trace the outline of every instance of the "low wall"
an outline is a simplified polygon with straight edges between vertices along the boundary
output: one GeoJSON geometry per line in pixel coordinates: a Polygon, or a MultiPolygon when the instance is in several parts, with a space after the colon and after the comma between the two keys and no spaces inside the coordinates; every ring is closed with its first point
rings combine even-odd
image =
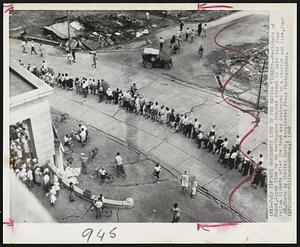
{"type": "MultiPolygon", "coordinates": [[[[134,206],[134,201],[132,198],[128,198],[125,200],[116,200],[105,198],[104,199],[103,204],[105,205],[104,206],[116,208],[128,208],[126,209],[133,208],[134,206]]],[[[92,202],[94,197],[97,197],[93,195],[90,197],[88,197],[85,193],[84,195],[84,191],[75,185],[74,186],[74,190],[76,195],[81,198],[87,201],[92,202]]],[[[58,173],[57,172],[57,168],[54,166],[50,164],[48,164],[49,169],[60,177],[58,173]]],[[[67,179],[65,178],[61,178],[61,180],[63,184],[66,188],[69,188],[69,183],[67,179]]]]}

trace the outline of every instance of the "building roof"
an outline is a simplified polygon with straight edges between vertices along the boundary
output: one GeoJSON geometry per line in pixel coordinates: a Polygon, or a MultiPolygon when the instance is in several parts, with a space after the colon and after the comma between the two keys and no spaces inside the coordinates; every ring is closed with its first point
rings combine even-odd
{"type": "Polygon", "coordinates": [[[9,76],[9,96],[11,97],[19,95],[36,89],[38,88],[34,86],[34,85],[30,83],[22,77],[12,69],[10,67],[9,76]]]}
{"type": "Polygon", "coordinates": [[[9,88],[9,94],[10,108],[32,101],[39,98],[47,96],[51,93],[53,89],[48,85],[40,79],[26,69],[21,66],[15,61],[11,60],[10,62],[9,81],[10,79],[9,88]]]}
{"type": "MultiPolygon", "coordinates": [[[[56,23],[50,26],[47,26],[43,28],[53,33],[57,36],[62,39],[68,39],[68,22],[66,21],[64,22],[56,23]]],[[[78,22],[73,22],[71,23],[70,24],[70,37],[76,37],[83,33],[82,32],[81,30],[83,29],[78,22]]]]}

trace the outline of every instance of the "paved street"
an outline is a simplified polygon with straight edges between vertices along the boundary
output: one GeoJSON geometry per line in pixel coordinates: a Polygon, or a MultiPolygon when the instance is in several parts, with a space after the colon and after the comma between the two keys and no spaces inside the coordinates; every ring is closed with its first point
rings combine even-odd
{"type": "MultiPolygon", "coordinates": [[[[73,91],[65,91],[59,88],[55,88],[50,100],[50,106],[60,111],[68,113],[72,118],[88,123],[90,127],[100,131],[124,145],[128,145],[144,155],[160,163],[168,169],[173,170],[176,176],[167,175],[169,180],[164,184],[165,191],[153,189],[156,184],[130,187],[120,187],[120,193],[126,193],[136,200],[143,200],[152,206],[153,201],[159,202],[159,207],[168,210],[169,206],[164,203],[174,201],[181,194],[171,192],[181,189],[176,177],[186,170],[192,175],[196,176],[198,183],[222,201],[228,205],[228,195],[243,178],[237,170],[229,170],[222,167],[217,161],[217,157],[202,149],[198,149],[193,141],[185,138],[181,134],[177,134],[171,129],[125,111],[117,106],[98,102],[96,96],[89,96],[85,99],[73,91]]],[[[91,55],[84,52],[77,54],[77,64],[66,65],[66,58],[61,50],[55,47],[44,45],[46,52],[46,61],[56,72],[67,73],[73,77],[104,78],[112,88],[128,89],[133,82],[137,83],[138,90],[145,98],[159,102],[159,104],[174,108],[176,112],[189,114],[192,118],[197,117],[206,132],[213,123],[217,125],[216,134],[228,137],[232,144],[237,134],[242,135],[252,127],[251,120],[247,114],[234,110],[222,101],[211,73],[199,62],[201,69],[188,63],[191,57],[185,56],[175,58],[174,66],[167,74],[165,70],[155,69],[147,70],[141,66],[141,51],[102,53],[98,54],[99,62],[97,69],[91,68],[92,60],[91,55]],[[177,77],[190,79],[191,74],[204,85],[187,82],[177,77]]],[[[266,221],[266,194],[260,187],[256,190],[245,184],[233,197],[232,207],[252,221],[266,221]]],[[[189,206],[191,211],[203,216],[186,218],[186,222],[196,219],[202,221],[233,221],[238,219],[222,209],[220,214],[213,216],[218,210],[217,206],[208,198],[199,194],[194,203],[189,206]]],[[[255,157],[262,153],[267,161],[267,115],[262,114],[259,127],[243,144],[243,150],[252,150],[255,157]]],[[[21,59],[26,64],[30,63],[40,67],[42,62],[38,56],[21,55],[20,41],[11,40],[10,52],[11,58],[16,60],[21,59]]],[[[133,221],[134,215],[141,214],[138,203],[137,208],[127,211],[131,215],[123,219],[133,221]]],[[[206,42],[210,42],[217,29],[208,29],[208,36],[206,42]]],[[[189,50],[196,51],[198,43],[188,44],[189,50]]],[[[154,221],[168,221],[167,217],[163,216],[154,218],[154,221]]],[[[147,217],[138,216],[137,221],[147,220],[147,217]]]]}

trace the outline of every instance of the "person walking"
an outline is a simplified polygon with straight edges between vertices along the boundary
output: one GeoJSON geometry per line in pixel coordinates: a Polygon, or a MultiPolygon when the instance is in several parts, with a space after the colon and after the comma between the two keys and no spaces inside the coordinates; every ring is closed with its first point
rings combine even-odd
{"type": "Polygon", "coordinates": [[[41,42],[39,46],[40,57],[43,59],[44,59],[44,54],[42,44],[41,42]]]}
{"type": "Polygon", "coordinates": [[[93,61],[92,68],[93,66],[96,70],[96,64],[97,60],[96,51],[95,53],[94,51],[93,55],[92,59],[93,57],[93,61]]]}
{"type": "Polygon", "coordinates": [[[185,37],[186,42],[187,41],[189,37],[190,31],[188,27],[186,30],[185,37]]]}
{"type": "Polygon", "coordinates": [[[36,56],[37,54],[37,53],[35,49],[35,42],[32,40],[30,44],[31,44],[31,56],[33,52],[36,56]]]}
{"type": "Polygon", "coordinates": [[[187,172],[186,170],[182,176],[181,175],[181,180],[182,192],[184,193],[188,191],[188,188],[189,178],[187,174],[187,172]]]}
{"type": "Polygon", "coordinates": [[[81,152],[80,162],[81,160],[81,173],[85,175],[87,175],[87,163],[88,159],[83,152],[82,154],[81,152]]]}
{"type": "Polygon", "coordinates": [[[172,215],[173,213],[172,223],[176,223],[179,222],[180,218],[180,215],[181,211],[179,207],[178,208],[178,203],[174,203],[172,210],[171,208],[172,215]]]}
{"type": "Polygon", "coordinates": [[[122,157],[121,157],[119,152],[117,152],[115,159],[115,165],[117,169],[117,177],[119,177],[119,176],[122,171],[123,164],[122,159],[122,157]]]}
{"type": "Polygon", "coordinates": [[[75,192],[74,187],[72,182],[70,182],[69,185],[69,198],[70,202],[76,201],[75,200],[75,192]]]}
{"type": "Polygon", "coordinates": [[[202,29],[202,23],[199,23],[198,26],[198,31],[197,29],[198,37],[202,36],[201,35],[202,29]]]}
{"type": "Polygon", "coordinates": [[[194,38],[195,33],[193,28],[190,33],[191,41],[192,43],[194,38]]]}
{"type": "Polygon", "coordinates": [[[180,21],[179,25],[179,29],[181,33],[183,30],[183,25],[184,25],[183,21],[180,21]]]}
{"type": "Polygon", "coordinates": [[[191,193],[191,197],[193,200],[196,196],[197,188],[197,182],[195,176],[193,176],[192,179],[191,193]]]}
{"type": "Polygon", "coordinates": [[[160,171],[161,169],[160,164],[156,164],[155,168],[154,166],[154,170],[153,174],[157,179],[157,183],[159,183],[159,179],[160,171]]]}
{"type": "Polygon", "coordinates": [[[162,50],[164,43],[165,42],[163,38],[161,36],[159,40],[160,48],[160,52],[162,50]]]}
{"type": "Polygon", "coordinates": [[[95,203],[95,207],[96,217],[94,218],[98,219],[99,216],[99,218],[101,217],[101,213],[103,205],[103,202],[102,202],[100,197],[98,197],[96,202],[95,203]]]}
{"type": "Polygon", "coordinates": [[[71,52],[73,58],[73,62],[76,63],[76,49],[72,49],[71,52]]]}
{"type": "Polygon", "coordinates": [[[207,29],[207,24],[204,24],[204,25],[202,29],[202,33],[201,37],[204,38],[206,37],[207,29]]]}
{"type": "Polygon", "coordinates": [[[181,19],[180,24],[180,32],[184,31],[183,30],[184,23],[181,19]]]}
{"type": "Polygon", "coordinates": [[[26,47],[26,42],[24,40],[21,42],[22,52],[24,54],[28,53],[27,52],[26,47]]]}
{"type": "Polygon", "coordinates": [[[204,50],[202,44],[201,44],[198,50],[198,55],[201,60],[203,56],[203,52],[204,50]]]}

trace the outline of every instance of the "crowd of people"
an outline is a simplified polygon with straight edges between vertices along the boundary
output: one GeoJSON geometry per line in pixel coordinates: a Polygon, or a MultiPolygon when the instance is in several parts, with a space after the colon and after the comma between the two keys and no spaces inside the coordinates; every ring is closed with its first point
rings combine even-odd
{"type": "MultiPolygon", "coordinates": [[[[192,28],[188,27],[187,26],[185,32],[184,29],[184,22],[180,20],[180,28],[177,32],[177,33],[171,36],[170,43],[171,55],[179,53],[180,50],[184,41],[188,41],[193,42],[194,40],[195,35],[197,34],[197,36],[201,38],[205,38],[206,36],[207,28],[207,24],[199,23],[198,25],[198,29],[196,30],[192,28]]],[[[165,41],[161,36],[159,40],[160,50],[162,50],[164,45],[165,41]]],[[[202,45],[201,44],[198,50],[198,54],[201,58],[204,50],[202,45]]]]}
{"type": "MultiPolygon", "coordinates": [[[[192,119],[187,115],[175,113],[174,109],[146,99],[140,94],[139,95],[135,82],[131,85],[130,89],[124,92],[118,88],[114,89],[109,88],[105,91],[103,90],[102,85],[103,80],[88,79],[84,78],[80,81],[76,77],[75,81],[79,81],[76,85],[76,93],[83,94],[85,98],[88,95],[94,95],[99,97],[99,102],[105,101],[107,103],[115,104],[129,112],[137,114],[160,124],[164,124],[170,128],[172,128],[178,133],[180,133],[187,138],[193,139],[198,148],[206,149],[208,152],[218,156],[218,160],[224,168],[237,169],[243,176],[252,175],[256,168],[256,174],[253,180],[255,189],[259,184],[262,188],[266,186],[266,170],[263,164],[263,156],[261,153],[253,163],[253,157],[251,151],[247,151],[247,156],[251,157],[251,159],[242,155],[239,148],[241,139],[239,135],[237,135],[234,141],[234,145],[230,146],[229,141],[227,137],[217,136],[216,131],[216,125],[212,125],[209,131],[205,133],[202,125],[197,118],[192,119]],[[87,82],[86,86],[82,85],[87,82]]],[[[58,85],[65,84],[60,82],[58,85]]]]}
{"type": "Polygon", "coordinates": [[[77,94],[81,94],[84,97],[88,97],[88,95],[93,95],[98,97],[98,103],[102,102],[119,105],[128,112],[138,114],[157,123],[162,124],[174,129],[178,133],[180,133],[187,138],[193,139],[198,148],[202,148],[213,154],[218,156],[218,160],[225,168],[236,169],[244,176],[251,175],[256,170],[255,176],[253,180],[253,185],[255,188],[259,185],[266,188],[266,170],[264,166],[262,153],[253,163],[253,157],[251,151],[247,151],[247,156],[251,157],[251,159],[242,155],[239,149],[241,138],[237,135],[233,145],[230,147],[228,137],[217,136],[216,131],[216,125],[212,125],[209,132],[205,133],[202,125],[197,118],[191,119],[188,115],[177,113],[168,106],[161,105],[157,102],[152,101],[145,99],[142,95],[138,93],[136,83],[132,84],[129,90],[124,91],[117,88],[113,89],[107,86],[107,83],[102,79],[87,78],[83,77],[82,79],[76,78],[74,79],[67,74],[58,73],[57,77],[53,79],[55,85],[68,90],[74,90],[74,85],[77,94]],[[104,86],[108,87],[105,90],[104,86]]]}

